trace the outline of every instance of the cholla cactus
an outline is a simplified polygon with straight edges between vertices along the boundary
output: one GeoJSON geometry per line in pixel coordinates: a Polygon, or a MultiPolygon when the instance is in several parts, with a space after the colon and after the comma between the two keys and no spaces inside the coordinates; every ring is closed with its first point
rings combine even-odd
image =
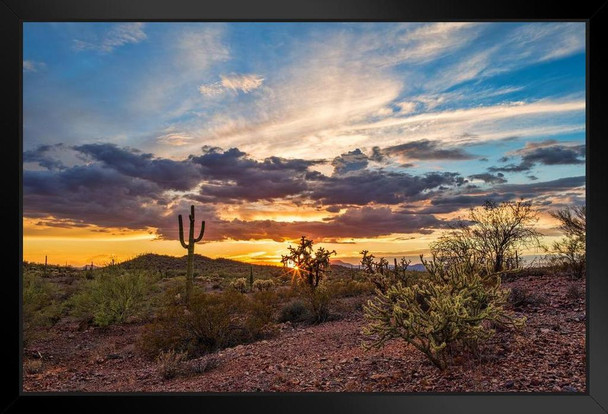
{"type": "Polygon", "coordinates": [[[244,278],[240,278],[236,279],[230,283],[230,287],[244,294],[247,290],[248,283],[246,279],[244,278]]]}
{"type": "Polygon", "coordinates": [[[389,269],[389,264],[388,260],[382,257],[376,261],[374,255],[369,253],[366,249],[360,252],[363,256],[361,262],[362,267],[368,280],[378,289],[383,292],[386,292],[389,287],[399,282],[405,283],[407,280],[407,275],[406,271],[411,261],[401,257],[400,264],[395,257],[394,261],[394,268],[392,272],[389,269]]]}
{"type": "Polygon", "coordinates": [[[431,362],[440,369],[446,368],[451,350],[466,349],[477,352],[479,344],[491,337],[494,332],[489,326],[493,324],[505,326],[519,327],[524,324],[526,318],[516,319],[504,309],[510,290],[501,288],[500,278],[495,276],[483,276],[483,273],[470,268],[468,264],[444,266],[438,265],[435,261],[427,262],[423,258],[423,262],[430,276],[419,280],[414,286],[405,286],[399,282],[387,288],[385,292],[378,290],[376,297],[364,306],[364,314],[369,323],[362,331],[369,338],[364,344],[365,348],[380,347],[387,341],[394,338],[402,338],[426,355],[431,362]]]}
{"type": "Polygon", "coordinates": [[[253,288],[259,291],[267,291],[272,290],[275,286],[275,282],[271,279],[258,279],[260,280],[255,280],[253,284],[253,288]]]}

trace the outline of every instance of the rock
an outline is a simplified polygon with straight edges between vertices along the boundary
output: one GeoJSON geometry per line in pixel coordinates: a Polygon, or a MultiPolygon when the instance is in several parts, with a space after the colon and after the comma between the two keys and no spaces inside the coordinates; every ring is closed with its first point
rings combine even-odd
{"type": "Polygon", "coordinates": [[[541,381],[539,379],[535,378],[531,380],[530,384],[534,386],[537,386],[541,384],[541,381]]]}
{"type": "Polygon", "coordinates": [[[575,392],[573,393],[579,392],[577,388],[567,385],[562,388],[562,391],[567,392],[575,392]]]}
{"type": "Polygon", "coordinates": [[[509,380],[505,382],[504,386],[508,389],[512,388],[514,386],[514,382],[513,380],[509,380]]]}

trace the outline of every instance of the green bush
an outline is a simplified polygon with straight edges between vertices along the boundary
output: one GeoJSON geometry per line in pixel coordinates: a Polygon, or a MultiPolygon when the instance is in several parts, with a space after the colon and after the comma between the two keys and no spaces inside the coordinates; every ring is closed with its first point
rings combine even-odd
{"type": "Polygon", "coordinates": [[[330,313],[329,308],[332,298],[328,289],[325,283],[321,283],[317,288],[312,288],[307,285],[302,285],[298,286],[302,296],[305,300],[309,311],[311,323],[322,323],[329,319],[330,313]]]}
{"type": "Polygon", "coordinates": [[[62,307],[59,299],[61,293],[57,287],[51,282],[44,279],[34,272],[24,271],[23,276],[23,322],[24,342],[27,343],[34,339],[37,329],[51,326],[58,321],[62,313],[62,307]]]}
{"type": "Polygon", "coordinates": [[[389,287],[386,292],[377,291],[377,295],[364,306],[364,314],[369,323],[362,332],[369,338],[364,344],[365,347],[380,347],[392,338],[402,338],[424,354],[438,368],[445,369],[448,364],[448,357],[455,352],[467,350],[477,353],[479,345],[492,336],[495,331],[489,326],[521,326],[525,319],[515,319],[504,308],[509,294],[509,290],[501,288],[500,278],[496,275],[482,276],[481,271],[468,263],[440,264],[434,261],[432,262],[423,261],[429,274],[427,278],[421,279],[414,286],[405,286],[400,283],[389,287]]]}
{"type": "Polygon", "coordinates": [[[130,272],[121,274],[109,273],[100,273],[92,280],[86,282],[81,291],[71,298],[72,314],[84,320],[88,320],[101,327],[124,322],[131,317],[140,316],[145,310],[152,280],[141,272],[130,272]]]}
{"type": "Polygon", "coordinates": [[[309,308],[305,302],[301,300],[294,300],[289,302],[281,309],[279,318],[279,322],[303,322],[311,319],[309,308]]]}
{"type": "Polygon", "coordinates": [[[368,281],[358,281],[346,279],[344,280],[340,280],[332,281],[327,284],[327,287],[331,296],[335,298],[349,297],[353,297],[370,294],[375,291],[374,285],[368,281]]]}
{"type": "Polygon", "coordinates": [[[137,346],[144,355],[153,358],[163,351],[187,352],[189,356],[195,357],[224,348],[254,341],[272,335],[273,300],[270,292],[260,292],[250,297],[235,290],[227,290],[220,293],[206,293],[194,291],[188,308],[169,299],[156,320],[145,327],[137,346]]]}

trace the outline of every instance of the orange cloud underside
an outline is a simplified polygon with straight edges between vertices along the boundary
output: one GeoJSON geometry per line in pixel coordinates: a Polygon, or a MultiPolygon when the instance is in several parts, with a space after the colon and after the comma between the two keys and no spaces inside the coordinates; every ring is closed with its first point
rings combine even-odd
{"type": "MultiPolygon", "coordinates": [[[[23,257],[24,261],[43,262],[47,255],[48,261],[53,264],[81,266],[93,262],[99,265],[107,264],[113,259],[120,262],[145,253],[152,253],[176,256],[183,256],[186,252],[177,240],[163,240],[156,237],[155,229],[137,230],[114,228],[103,228],[75,223],[59,223],[60,227],[49,225],[55,221],[24,218],[23,223],[23,257]]],[[[442,231],[438,231],[432,234],[396,234],[376,238],[340,239],[332,239],[318,245],[338,252],[334,258],[353,263],[358,263],[361,250],[368,250],[377,256],[394,257],[406,256],[416,262],[420,254],[429,255],[428,245],[439,237],[442,231]]],[[[196,253],[215,258],[222,257],[257,264],[279,264],[281,257],[287,250],[290,242],[278,242],[270,240],[224,240],[197,244],[196,253]]],[[[542,215],[539,223],[546,234],[552,234],[548,229],[554,226],[555,222],[547,215],[542,215]]],[[[544,238],[544,243],[549,244],[558,237],[553,235],[544,238]]],[[[538,252],[530,251],[526,254],[538,254],[538,252]]],[[[274,220],[279,217],[274,211],[274,220]]]]}

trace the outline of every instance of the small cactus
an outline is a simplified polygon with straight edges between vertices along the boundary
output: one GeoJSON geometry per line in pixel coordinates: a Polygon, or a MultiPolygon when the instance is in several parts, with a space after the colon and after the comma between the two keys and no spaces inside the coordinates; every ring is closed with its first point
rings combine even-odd
{"type": "Polygon", "coordinates": [[[191,208],[191,212],[189,216],[189,220],[190,224],[189,228],[188,243],[185,242],[184,236],[182,216],[181,213],[178,217],[179,231],[180,242],[183,248],[187,249],[188,253],[187,264],[186,287],[185,299],[187,304],[189,303],[193,284],[193,260],[195,243],[199,242],[203,238],[205,227],[205,221],[202,221],[201,229],[198,237],[194,238],[195,220],[194,206],[192,204],[191,208]]]}
{"type": "Polygon", "coordinates": [[[254,283],[253,266],[250,266],[249,284],[250,290],[253,290],[254,283]]]}

